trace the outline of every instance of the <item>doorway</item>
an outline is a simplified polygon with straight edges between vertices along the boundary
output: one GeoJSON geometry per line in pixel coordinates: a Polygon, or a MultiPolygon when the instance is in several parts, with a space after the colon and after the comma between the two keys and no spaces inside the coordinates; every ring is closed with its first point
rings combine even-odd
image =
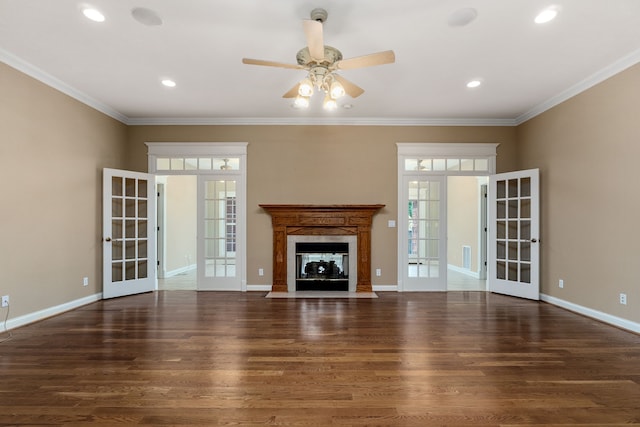
{"type": "Polygon", "coordinates": [[[483,214],[487,207],[483,207],[482,185],[486,185],[488,177],[495,173],[496,144],[472,143],[398,143],[398,291],[411,291],[486,290],[484,263],[486,256],[486,240],[483,214]],[[449,205],[448,198],[453,199],[456,205],[449,205]]]}
{"type": "Polygon", "coordinates": [[[487,259],[486,236],[487,231],[486,222],[486,196],[488,176],[447,176],[447,291],[486,291],[486,263],[487,259]]]}
{"type": "Polygon", "coordinates": [[[148,142],[148,170],[164,180],[159,187],[159,203],[163,205],[163,214],[159,217],[163,222],[163,238],[165,243],[159,247],[163,261],[160,265],[166,280],[174,276],[182,276],[174,280],[187,279],[184,286],[201,291],[246,291],[246,159],[247,143],[238,142],[218,143],[170,143],[148,142]],[[176,217],[179,226],[171,227],[171,215],[176,217]],[[174,183],[177,190],[172,194],[171,187],[174,183]],[[177,199],[175,205],[171,203],[172,196],[177,199]],[[195,287],[192,281],[191,275],[195,276],[195,287]]]}
{"type": "Polygon", "coordinates": [[[157,205],[158,247],[158,290],[197,290],[197,175],[171,175],[169,176],[157,176],[158,201],[157,205]]]}

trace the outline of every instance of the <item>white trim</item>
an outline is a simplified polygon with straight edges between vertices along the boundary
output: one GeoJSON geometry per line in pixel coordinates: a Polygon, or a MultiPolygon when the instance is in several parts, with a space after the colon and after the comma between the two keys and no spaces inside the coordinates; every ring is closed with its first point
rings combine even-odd
{"type": "MultiPolygon", "coordinates": [[[[247,154],[247,150],[248,142],[144,142],[148,149],[148,156],[192,156],[204,155],[214,156],[231,155],[241,156],[247,154]]],[[[196,174],[202,170],[186,171],[190,174],[196,174]]],[[[155,170],[155,164],[153,169],[151,168],[152,164],[149,162],[149,171],[155,170]]],[[[165,171],[160,171],[163,175],[165,171]]]]}
{"type": "Polygon", "coordinates": [[[606,323],[635,333],[640,333],[640,324],[632,321],[615,316],[596,310],[554,297],[544,294],[540,294],[540,300],[565,309],[606,323]]]}
{"type": "Polygon", "coordinates": [[[72,98],[108,116],[125,124],[128,124],[129,118],[107,105],[91,97],[47,73],[41,69],[0,48],[0,61],[19,71],[72,98]]]}
{"type": "Polygon", "coordinates": [[[252,291],[264,291],[271,292],[272,290],[272,285],[260,284],[254,284],[252,285],[247,285],[247,292],[252,291]]]}
{"type": "Polygon", "coordinates": [[[387,292],[385,291],[394,292],[398,292],[398,285],[373,285],[372,287],[372,291],[375,292],[387,292]]]}
{"type": "MultiPolygon", "coordinates": [[[[457,157],[463,156],[466,157],[472,157],[476,156],[489,157],[497,155],[497,147],[501,144],[497,143],[442,143],[408,142],[396,142],[399,157],[400,156],[421,156],[425,157],[430,156],[457,157]]],[[[446,173],[456,175],[455,171],[446,171],[446,173]]],[[[472,171],[478,176],[483,175],[478,171],[472,171]]]]}
{"type": "Polygon", "coordinates": [[[588,77],[542,103],[534,107],[525,113],[515,118],[515,126],[519,125],[583,92],[625,70],[630,67],[640,62],[640,48],[606,67],[600,70],[588,77]]]}
{"type": "Polygon", "coordinates": [[[500,126],[511,127],[516,126],[516,120],[511,118],[502,118],[492,119],[486,118],[468,119],[446,118],[428,118],[422,119],[369,117],[349,118],[334,117],[330,118],[316,117],[300,117],[274,118],[250,117],[244,118],[211,118],[203,117],[177,118],[127,118],[126,124],[131,125],[229,125],[238,126],[287,125],[291,126],[322,125],[367,126],[492,126],[500,126]]]}
{"type": "Polygon", "coordinates": [[[196,264],[192,264],[187,266],[186,266],[176,269],[169,271],[165,271],[164,274],[164,278],[167,278],[175,276],[184,273],[198,269],[196,264]]]}
{"type": "Polygon", "coordinates": [[[8,319],[6,323],[6,330],[10,330],[19,327],[45,319],[86,305],[98,301],[102,299],[102,293],[98,293],[89,296],[51,307],[24,315],[14,318],[8,319]]]}
{"type": "Polygon", "coordinates": [[[461,267],[450,264],[447,264],[447,269],[450,270],[454,271],[479,280],[479,272],[475,271],[461,267]]]}

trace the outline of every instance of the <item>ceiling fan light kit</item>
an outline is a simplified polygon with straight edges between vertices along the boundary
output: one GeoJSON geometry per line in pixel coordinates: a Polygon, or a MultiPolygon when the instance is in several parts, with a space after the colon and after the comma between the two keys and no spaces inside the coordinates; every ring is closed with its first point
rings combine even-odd
{"type": "Polygon", "coordinates": [[[297,64],[290,64],[271,61],[243,58],[242,62],[246,64],[306,70],[308,75],[289,91],[284,94],[282,98],[295,98],[294,103],[295,108],[307,108],[314,93],[314,87],[325,94],[323,106],[326,110],[335,110],[337,106],[337,100],[345,95],[355,98],[364,93],[363,89],[335,73],[336,70],[347,70],[391,63],[395,62],[395,55],[393,51],[386,51],[348,59],[343,59],[342,53],[336,48],[324,45],[322,24],[326,21],[328,14],[325,9],[317,8],[310,13],[311,19],[303,21],[303,28],[308,45],[298,51],[296,57],[297,64]]]}

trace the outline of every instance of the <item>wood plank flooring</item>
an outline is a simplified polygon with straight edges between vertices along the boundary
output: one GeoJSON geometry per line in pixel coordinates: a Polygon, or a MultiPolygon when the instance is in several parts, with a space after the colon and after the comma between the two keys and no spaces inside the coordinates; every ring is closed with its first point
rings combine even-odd
{"type": "Polygon", "coordinates": [[[0,345],[0,425],[90,425],[259,426],[619,426],[640,425],[640,337],[550,305],[481,292],[417,293],[378,292],[378,299],[266,299],[262,293],[164,291],[97,302],[53,318],[13,330],[11,339],[0,345]]]}

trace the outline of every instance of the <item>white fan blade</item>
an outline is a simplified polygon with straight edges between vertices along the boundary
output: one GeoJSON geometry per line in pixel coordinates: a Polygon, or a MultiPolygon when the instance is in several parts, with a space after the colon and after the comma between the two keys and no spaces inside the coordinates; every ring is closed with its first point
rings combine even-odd
{"type": "Polygon", "coordinates": [[[303,26],[308,48],[312,59],[319,62],[324,60],[323,26],[321,22],[310,20],[303,20],[303,26]]]}
{"type": "Polygon", "coordinates": [[[334,64],[334,69],[346,70],[379,65],[391,63],[395,63],[395,53],[391,50],[386,51],[343,60],[339,61],[334,64]]]}
{"type": "Polygon", "coordinates": [[[285,98],[296,98],[298,95],[299,83],[298,83],[281,97],[285,98]]]}
{"type": "Polygon", "coordinates": [[[243,58],[242,61],[244,64],[264,66],[278,67],[282,68],[293,69],[304,69],[304,67],[298,64],[291,64],[272,61],[260,60],[257,59],[243,58]]]}
{"type": "Polygon", "coordinates": [[[346,94],[347,94],[353,98],[359,97],[365,90],[347,80],[339,75],[333,74],[336,80],[342,85],[344,89],[346,94]]]}

